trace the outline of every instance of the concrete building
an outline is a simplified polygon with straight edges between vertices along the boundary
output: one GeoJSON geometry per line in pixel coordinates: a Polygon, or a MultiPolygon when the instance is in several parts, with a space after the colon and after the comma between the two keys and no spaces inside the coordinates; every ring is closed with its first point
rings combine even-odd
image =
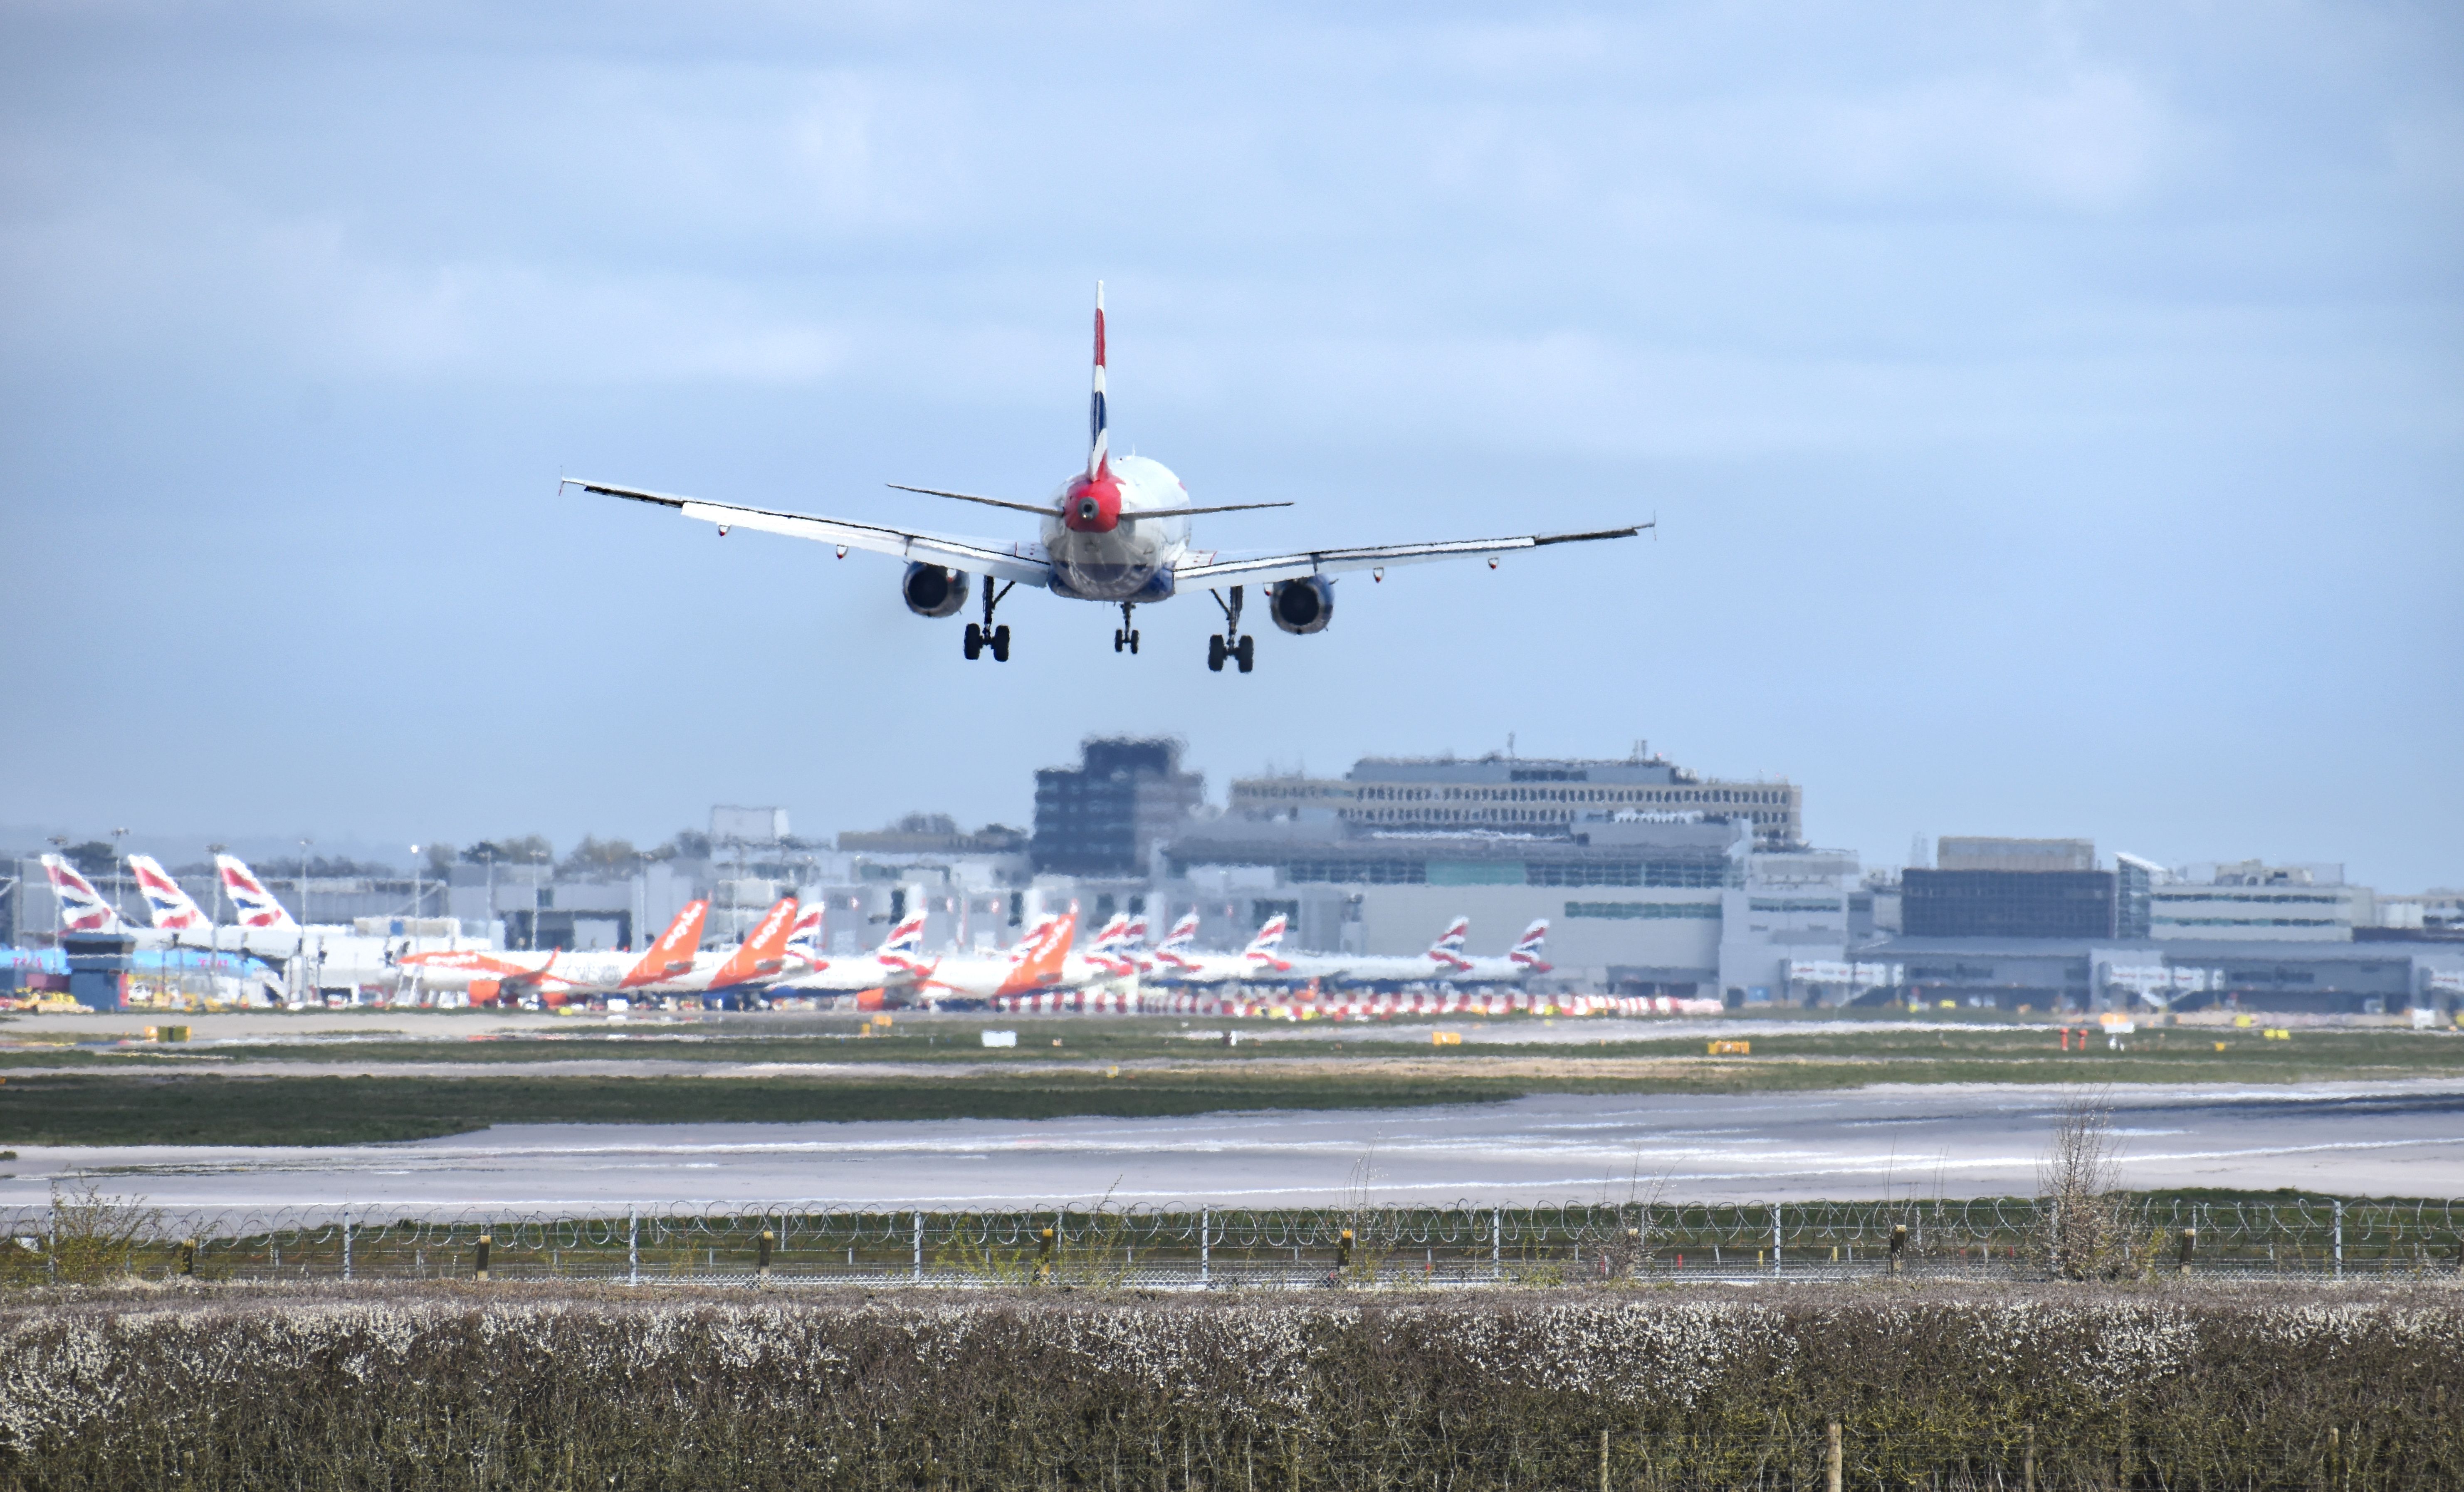
{"type": "Polygon", "coordinates": [[[1229,814],[1239,819],[1325,815],[1352,828],[1395,832],[1570,832],[1578,822],[1627,811],[1697,814],[1706,819],[1749,823],[1764,847],[1791,846],[1803,843],[1802,790],[1790,782],[1705,780],[1638,745],[1636,756],[1623,760],[1528,758],[1492,755],[1477,758],[1364,758],[1340,779],[1275,776],[1238,779],[1231,784],[1229,814]]]}
{"type": "Polygon", "coordinates": [[[2255,1012],[2392,1015],[2412,1007],[2453,1011],[2464,987],[2464,944],[2258,943],[2233,941],[1898,937],[1855,950],[1856,959],[1897,966],[1901,986],[1870,995],[1868,999],[1907,998],[2041,1012],[2153,1011],[2155,1004],[2141,993],[2160,982],[2167,988],[2161,998],[2178,1012],[2218,1006],[2255,1012]]]}
{"type": "Polygon", "coordinates": [[[2351,941],[2355,929],[2378,925],[2376,900],[2369,889],[2344,885],[2341,865],[2271,866],[2255,860],[2232,864],[2187,867],[2150,887],[2150,935],[2161,939],[2294,941],[2351,941]]]}
{"type": "Polygon", "coordinates": [[[2117,886],[2114,872],[2087,869],[1908,869],[1901,877],[1901,916],[1905,935],[1923,937],[2112,937],[2116,928],[2117,886]]]}
{"type": "Polygon", "coordinates": [[[1084,742],[1080,767],[1047,768],[1036,773],[1035,823],[1029,853],[1034,871],[1077,876],[1138,876],[1146,873],[1154,849],[1204,805],[1203,777],[1178,770],[1179,742],[1164,739],[1094,738],[1084,742]]]}

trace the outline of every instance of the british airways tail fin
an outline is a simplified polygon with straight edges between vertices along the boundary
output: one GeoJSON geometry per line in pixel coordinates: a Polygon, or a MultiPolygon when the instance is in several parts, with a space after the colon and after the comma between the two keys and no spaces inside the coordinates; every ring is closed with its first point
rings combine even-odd
{"type": "Polygon", "coordinates": [[[1092,482],[1104,474],[1108,459],[1108,416],[1106,384],[1106,320],[1102,281],[1097,284],[1093,342],[1093,376],[1090,405],[1090,449],[1088,460],[1087,478],[1092,482]]]}
{"type": "Polygon", "coordinates": [[[1158,947],[1161,952],[1174,953],[1185,951],[1194,945],[1200,924],[1200,914],[1193,911],[1177,921],[1158,947]]]}
{"type": "Polygon", "coordinates": [[[1287,929],[1287,916],[1279,914],[1261,927],[1244,952],[1252,954],[1272,953],[1277,949],[1287,929]]]}
{"type": "Polygon", "coordinates": [[[1431,954],[1462,957],[1468,935],[1468,916],[1459,916],[1452,920],[1428,951],[1431,954]]]}
{"type": "Polygon", "coordinates": [[[215,858],[225,894],[232,900],[236,912],[235,920],[241,927],[257,930],[290,930],[298,927],[294,917],[243,862],[228,854],[217,854],[215,858]]]}
{"type": "Polygon", "coordinates": [[[1098,954],[1111,952],[1114,947],[1127,940],[1130,918],[1127,913],[1117,913],[1101,928],[1090,941],[1089,952],[1098,954]]]}
{"type": "Polygon", "coordinates": [[[90,882],[60,855],[47,854],[40,857],[58,905],[59,932],[108,932],[121,931],[121,920],[116,908],[97,891],[90,882]]]}
{"type": "Polygon", "coordinates": [[[1511,962],[1533,973],[1548,973],[1551,967],[1543,958],[1543,950],[1550,924],[1548,918],[1534,920],[1509,953],[1508,957],[1511,962]]]}
{"type": "Polygon", "coordinates": [[[914,912],[901,920],[875,952],[877,956],[884,955],[914,956],[921,954],[923,947],[926,914],[922,912],[914,912]]]}
{"type": "Polygon", "coordinates": [[[175,880],[150,856],[139,854],[127,857],[148,909],[153,927],[172,931],[205,931],[212,926],[211,919],[175,880]]]}

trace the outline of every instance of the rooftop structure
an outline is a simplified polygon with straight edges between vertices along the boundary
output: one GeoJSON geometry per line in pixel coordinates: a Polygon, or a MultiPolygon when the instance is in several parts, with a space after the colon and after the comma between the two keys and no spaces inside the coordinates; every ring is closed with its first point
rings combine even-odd
{"type": "Polygon", "coordinates": [[[1155,847],[1181,828],[1203,804],[1203,777],[1178,770],[1179,742],[1167,739],[1092,738],[1083,743],[1080,767],[1047,768],[1036,773],[1035,826],[1029,853],[1034,871],[1085,876],[1143,876],[1155,847]]]}
{"type": "Polygon", "coordinates": [[[1321,817],[1361,830],[1453,832],[1479,830],[1571,834],[1587,822],[1623,813],[1686,814],[1716,821],[1750,823],[1757,843],[1768,848],[1802,843],[1802,789],[1783,781],[1705,780],[1658,756],[1645,756],[1639,743],[1636,755],[1626,759],[1530,758],[1492,754],[1480,757],[1365,757],[1340,779],[1272,776],[1237,779],[1231,784],[1230,815],[1249,819],[1321,817]]]}

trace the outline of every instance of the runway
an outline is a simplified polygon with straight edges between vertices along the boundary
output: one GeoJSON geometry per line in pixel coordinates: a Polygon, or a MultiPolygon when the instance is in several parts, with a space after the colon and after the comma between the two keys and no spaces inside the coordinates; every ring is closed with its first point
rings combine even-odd
{"type": "MultiPolygon", "coordinates": [[[[1799,1199],[2030,1195],[2054,1113],[2079,1090],[2060,1086],[1888,1086],[1825,1092],[1735,1096],[1536,1096],[1501,1104],[1391,1110],[1229,1113],[1180,1118],[759,1125],[523,1125],[424,1142],[328,1148],[147,1147],[23,1148],[0,1182],[0,1210],[43,1206],[55,1180],[184,1213],[609,1214],[629,1205],[749,1207],[801,1202],[842,1207],[990,1209],[1095,1202],[1254,1206],[1332,1204],[1360,1195],[1392,1203],[1799,1199]]],[[[2277,1189],[2357,1196],[2464,1196],[2464,1079],[2282,1086],[2135,1086],[2112,1093],[2125,1186],[2277,1189]]]]}

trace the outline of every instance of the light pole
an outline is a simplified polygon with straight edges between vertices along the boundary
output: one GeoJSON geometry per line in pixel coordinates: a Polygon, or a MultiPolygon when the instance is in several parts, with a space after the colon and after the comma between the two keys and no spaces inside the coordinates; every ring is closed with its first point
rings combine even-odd
{"type": "Polygon", "coordinates": [[[310,924],[308,897],[308,850],[313,842],[310,838],[302,837],[298,841],[301,851],[298,867],[297,889],[299,906],[297,919],[303,927],[310,924]]]}
{"type": "MultiPolygon", "coordinates": [[[[413,858],[412,865],[413,899],[411,917],[414,922],[423,914],[419,870],[419,862],[420,846],[414,844],[408,847],[413,858]]],[[[412,936],[416,936],[415,928],[412,932],[412,936]]]]}
{"type": "Polygon", "coordinates": [[[125,902],[125,895],[128,879],[124,869],[124,860],[121,854],[122,842],[130,831],[126,826],[112,828],[114,854],[113,883],[115,907],[119,909],[123,921],[127,920],[125,902]]]}

